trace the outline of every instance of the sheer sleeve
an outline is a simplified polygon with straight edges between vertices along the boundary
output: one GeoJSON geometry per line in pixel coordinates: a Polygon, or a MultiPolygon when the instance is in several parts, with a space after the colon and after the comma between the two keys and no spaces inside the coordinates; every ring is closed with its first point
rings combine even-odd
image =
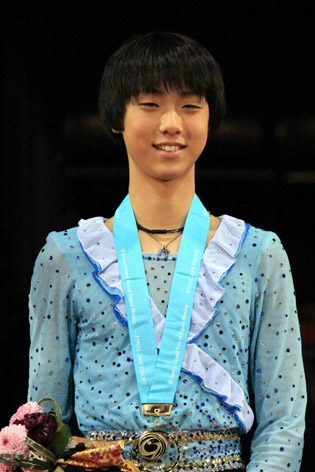
{"type": "Polygon", "coordinates": [[[253,289],[254,297],[252,309],[251,377],[255,398],[255,406],[257,422],[257,427],[252,442],[251,459],[246,472],[278,472],[282,471],[291,472],[299,472],[303,445],[304,423],[306,400],[306,392],[304,372],[301,353],[301,343],[293,283],[288,258],[277,236],[273,233],[265,233],[256,263],[256,276],[253,282],[253,289]]]}
{"type": "Polygon", "coordinates": [[[37,257],[32,278],[29,302],[31,343],[30,348],[30,365],[28,401],[36,401],[47,396],[54,398],[61,408],[66,424],[72,416],[73,377],[72,372],[76,339],[76,322],[72,299],[72,290],[74,283],[74,274],[71,266],[69,254],[62,246],[62,241],[58,233],[51,233],[48,237],[45,245],[37,257]]]}

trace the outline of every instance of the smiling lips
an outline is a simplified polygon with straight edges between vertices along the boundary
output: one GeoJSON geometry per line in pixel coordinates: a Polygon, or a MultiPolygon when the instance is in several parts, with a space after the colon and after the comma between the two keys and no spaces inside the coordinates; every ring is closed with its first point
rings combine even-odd
{"type": "Polygon", "coordinates": [[[173,152],[177,151],[186,147],[185,145],[175,144],[162,144],[160,145],[153,145],[153,147],[159,150],[165,151],[168,152],[173,152]]]}

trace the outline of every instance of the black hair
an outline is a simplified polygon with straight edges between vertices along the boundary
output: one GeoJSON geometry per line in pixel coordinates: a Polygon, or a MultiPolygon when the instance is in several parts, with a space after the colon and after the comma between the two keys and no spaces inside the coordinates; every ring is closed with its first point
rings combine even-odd
{"type": "Polygon", "coordinates": [[[155,32],[136,36],[127,40],[110,58],[106,65],[101,82],[99,97],[99,106],[101,121],[106,133],[115,140],[121,140],[121,135],[112,132],[113,129],[120,132],[124,130],[124,121],[126,106],[132,98],[137,98],[140,93],[150,93],[174,90],[180,92],[188,92],[205,98],[209,106],[210,115],[209,122],[209,131],[212,132],[219,127],[225,112],[225,99],[224,86],[220,67],[210,53],[196,41],[186,36],[180,34],[164,32],[155,32]]]}

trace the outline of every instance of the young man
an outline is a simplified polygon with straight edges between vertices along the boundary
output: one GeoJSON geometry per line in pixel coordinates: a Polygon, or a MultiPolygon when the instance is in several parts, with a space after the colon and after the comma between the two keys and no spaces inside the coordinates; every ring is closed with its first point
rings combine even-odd
{"type": "MultiPolygon", "coordinates": [[[[305,386],[293,285],[288,260],[277,235],[260,230],[229,216],[215,217],[207,212],[195,194],[195,164],[203,150],[209,134],[219,126],[224,114],[224,87],[219,67],[207,50],[189,38],[172,33],[153,33],[129,39],[111,58],[105,68],[100,91],[100,112],[105,131],[114,139],[125,143],[129,166],[129,193],[111,219],[93,218],[80,221],[79,227],[50,235],[36,262],[30,298],[31,339],[29,400],[52,395],[60,405],[66,422],[71,418],[73,401],[79,427],[83,434],[106,439],[122,438],[130,442],[138,440],[136,448],[124,452],[151,470],[173,460],[178,469],[230,470],[243,468],[239,436],[249,431],[254,421],[254,406],[257,423],[248,472],[299,471],[303,440],[305,401],[305,386]],[[255,397],[255,406],[249,404],[249,374],[255,397]]],[[[211,202],[220,196],[211,194],[211,202]]]]}

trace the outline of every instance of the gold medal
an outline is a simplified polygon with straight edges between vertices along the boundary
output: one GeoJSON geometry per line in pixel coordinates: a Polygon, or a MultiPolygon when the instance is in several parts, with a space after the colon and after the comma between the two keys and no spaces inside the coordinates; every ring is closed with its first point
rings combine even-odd
{"type": "Polygon", "coordinates": [[[148,431],[141,436],[138,444],[139,452],[143,459],[150,461],[154,461],[162,458],[167,448],[167,444],[166,440],[163,435],[159,432],[152,431],[148,431]]]}
{"type": "Polygon", "coordinates": [[[141,435],[134,445],[133,450],[135,454],[136,464],[143,472],[171,472],[177,465],[180,459],[179,438],[179,428],[169,425],[157,425],[147,431],[141,435]]]}

